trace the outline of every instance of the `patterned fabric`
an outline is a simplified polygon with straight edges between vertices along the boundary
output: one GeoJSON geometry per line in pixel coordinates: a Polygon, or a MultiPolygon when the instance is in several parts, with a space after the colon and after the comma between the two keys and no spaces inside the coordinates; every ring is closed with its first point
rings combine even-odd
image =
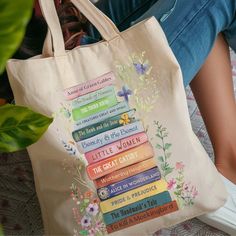
{"type": "MultiPolygon", "coordinates": [[[[34,186],[33,173],[30,161],[26,151],[23,151],[12,154],[0,154],[0,222],[3,226],[5,235],[43,235],[43,227],[40,209],[34,186]]],[[[222,236],[226,234],[207,225],[197,219],[193,219],[167,229],[161,230],[155,233],[155,236],[199,236],[203,235],[210,236],[222,236]]],[[[185,89],[188,101],[188,106],[194,132],[195,132],[207,151],[210,157],[213,159],[213,150],[199,111],[190,89],[189,87],[185,89]]],[[[232,66],[235,89],[235,95],[236,93],[236,55],[231,52],[232,60],[232,66]]]]}

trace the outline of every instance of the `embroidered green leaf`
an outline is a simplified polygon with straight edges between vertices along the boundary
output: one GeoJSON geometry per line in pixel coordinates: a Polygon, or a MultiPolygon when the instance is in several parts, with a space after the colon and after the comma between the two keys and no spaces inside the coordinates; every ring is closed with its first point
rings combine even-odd
{"type": "Polygon", "coordinates": [[[174,168],[171,168],[169,167],[165,169],[165,176],[171,173],[172,173],[172,172],[174,168]]]}
{"type": "Polygon", "coordinates": [[[87,207],[89,203],[89,199],[84,199],[83,205],[84,203],[85,209],[87,207]]]}
{"type": "Polygon", "coordinates": [[[180,196],[181,195],[181,191],[178,190],[174,192],[175,195],[180,196]]]}
{"type": "Polygon", "coordinates": [[[171,154],[172,153],[166,153],[165,155],[166,159],[169,158],[170,158],[171,154]]]}
{"type": "Polygon", "coordinates": [[[81,230],[80,229],[79,234],[87,236],[88,234],[88,230],[81,230]]]}
{"type": "Polygon", "coordinates": [[[165,150],[168,150],[172,145],[170,143],[166,143],[164,147],[165,150]]]}
{"type": "Polygon", "coordinates": [[[163,156],[158,156],[158,160],[161,162],[164,162],[164,160],[163,156]]]}
{"type": "Polygon", "coordinates": [[[178,184],[176,188],[178,189],[182,188],[182,185],[178,184]]]}
{"type": "Polygon", "coordinates": [[[83,201],[85,205],[86,203],[86,205],[90,202],[89,199],[84,199],[83,201]]]}
{"type": "Polygon", "coordinates": [[[19,0],[15,1],[7,0],[1,0],[0,3],[0,46],[0,74],[4,70],[6,61],[16,50],[21,42],[24,35],[26,25],[31,15],[32,11],[33,4],[34,0],[19,0]]]}
{"type": "Polygon", "coordinates": [[[163,163],[161,163],[161,168],[164,172],[165,170],[165,164],[163,163]]]}
{"type": "Polygon", "coordinates": [[[168,137],[168,133],[164,133],[163,136],[163,138],[168,137]]]}
{"type": "Polygon", "coordinates": [[[156,144],[156,148],[161,149],[162,149],[162,146],[158,144],[156,144]]]}
{"type": "Polygon", "coordinates": [[[83,205],[85,204],[81,204],[80,207],[80,211],[82,214],[85,210],[86,208],[87,207],[83,205]]]}
{"type": "Polygon", "coordinates": [[[162,136],[158,133],[155,135],[160,138],[161,140],[162,138],[162,136]]]}
{"type": "Polygon", "coordinates": [[[53,119],[40,114],[36,113],[29,109],[25,107],[10,105],[9,104],[1,107],[0,108],[0,152],[11,152],[22,149],[32,144],[38,140],[48,128],[51,123],[53,119]]]}

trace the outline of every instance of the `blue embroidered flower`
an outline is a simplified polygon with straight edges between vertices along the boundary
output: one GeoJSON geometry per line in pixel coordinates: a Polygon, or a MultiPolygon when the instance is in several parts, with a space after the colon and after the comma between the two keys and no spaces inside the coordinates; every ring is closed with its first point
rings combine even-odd
{"type": "Polygon", "coordinates": [[[131,96],[132,94],[132,92],[127,86],[123,86],[121,91],[118,92],[118,96],[120,97],[124,97],[126,99],[124,100],[128,102],[130,94],[131,96]]]}
{"type": "Polygon", "coordinates": [[[148,64],[138,63],[133,63],[137,73],[141,75],[144,75],[146,72],[149,66],[148,64]]]}

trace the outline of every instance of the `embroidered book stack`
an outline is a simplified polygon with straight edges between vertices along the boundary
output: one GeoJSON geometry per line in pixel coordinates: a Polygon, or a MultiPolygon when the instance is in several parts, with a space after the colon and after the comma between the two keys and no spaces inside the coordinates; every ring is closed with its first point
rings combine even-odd
{"type": "Polygon", "coordinates": [[[176,201],[172,201],[171,197],[167,189],[167,183],[162,177],[154,159],[154,153],[141,121],[135,117],[135,109],[129,107],[128,101],[133,92],[124,85],[119,92],[116,92],[114,85],[115,78],[113,73],[110,72],[94,80],[92,80],[69,89],[65,93],[68,100],[71,100],[72,110],[72,114],[75,126],[72,135],[78,146],[78,148],[84,155],[88,163],[87,169],[87,173],[89,177],[94,183],[97,189],[97,194],[101,201],[100,206],[107,229],[108,234],[109,233],[173,212],[178,209],[176,201]]]}

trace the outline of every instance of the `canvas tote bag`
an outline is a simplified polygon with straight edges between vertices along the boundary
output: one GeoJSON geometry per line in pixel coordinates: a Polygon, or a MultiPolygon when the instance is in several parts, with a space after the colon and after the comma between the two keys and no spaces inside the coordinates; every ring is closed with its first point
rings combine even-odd
{"type": "Polygon", "coordinates": [[[25,60],[8,60],[7,69],[17,105],[27,106],[54,119],[48,130],[39,141],[28,148],[32,164],[37,192],[42,212],[45,234],[50,235],[122,235],[149,235],[162,228],[170,226],[207,212],[215,210],[223,205],[226,199],[226,191],[214,166],[193,132],[191,127],[180,68],[168,44],[160,25],[154,17],[148,19],[120,33],[115,24],[87,0],[72,0],[73,4],[86,16],[102,35],[103,41],[90,45],[77,47],[70,51],[65,51],[63,38],[53,0],[40,0],[41,7],[51,33],[53,46],[45,47],[44,54],[25,60]]]}

